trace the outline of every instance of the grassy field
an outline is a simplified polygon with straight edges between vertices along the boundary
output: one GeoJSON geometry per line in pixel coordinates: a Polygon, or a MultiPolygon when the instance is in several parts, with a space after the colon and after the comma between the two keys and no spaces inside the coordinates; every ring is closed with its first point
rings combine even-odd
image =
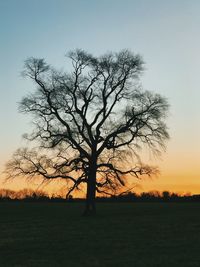
{"type": "Polygon", "coordinates": [[[77,266],[90,267],[95,267],[99,266],[106,267],[121,267],[125,266],[129,267],[155,267],[162,266],[170,267],[175,266],[186,267],[190,267],[200,266],[200,203],[100,203],[97,205],[98,213],[96,217],[92,218],[80,217],[84,204],[76,203],[5,203],[0,202],[0,266],[4,267],[8,266],[17,267],[23,266],[27,267],[32,266],[50,266],[54,267],[61,266],[73,267],[77,266]]]}

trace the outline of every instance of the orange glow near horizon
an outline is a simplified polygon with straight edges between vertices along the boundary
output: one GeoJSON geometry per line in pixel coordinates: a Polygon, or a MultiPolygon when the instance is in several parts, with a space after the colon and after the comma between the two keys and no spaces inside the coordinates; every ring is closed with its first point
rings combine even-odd
{"type": "MultiPolygon", "coordinates": [[[[139,180],[135,179],[131,181],[134,182],[138,185],[132,191],[140,192],[157,191],[161,192],[166,190],[168,191],[182,194],[183,193],[200,194],[200,175],[199,177],[200,169],[199,159],[198,157],[199,153],[198,152],[199,144],[196,145],[194,150],[194,144],[191,151],[194,153],[185,152],[185,148],[189,151],[187,148],[179,146],[178,141],[172,139],[167,147],[167,152],[162,154],[162,160],[152,158],[148,156],[144,161],[149,164],[154,166],[158,166],[160,170],[160,174],[156,177],[146,178],[139,180]]],[[[1,178],[0,183],[0,189],[5,188],[15,190],[19,190],[24,188],[28,188],[37,189],[38,187],[43,190],[46,190],[51,193],[57,193],[55,192],[65,191],[64,183],[60,184],[55,182],[51,184],[46,187],[40,187],[38,183],[34,181],[32,182],[26,182],[25,179],[17,179],[7,183],[3,183],[3,177],[4,176],[0,175],[1,178]]],[[[3,166],[0,166],[1,171],[3,170],[3,166]]],[[[80,196],[84,196],[83,191],[80,196]]],[[[6,157],[8,159],[10,158],[6,157]]]]}
{"type": "MultiPolygon", "coordinates": [[[[164,174],[157,177],[147,178],[142,179],[138,181],[139,180],[132,180],[137,185],[132,189],[137,193],[155,191],[161,192],[166,191],[182,194],[190,193],[193,194],[200,194],[200,184],[197,175],[190,176],[190,180],[183,176],[178,176],[175,178],[171,176],[168,177],[164,174]]],[[[50,194],[65,194],[65,188],[64,183],[53,183],[46,186],[39,186],[39,183],[33,182],[28,182],[24,179],[17,179],[12,181],[4,183],[0,182],[0,189],[3,188],[9,189],[17,191],[25,188],[29,188],[35,190],[39,189],[47,192],[50,194]]],[[[75,193],[76,196],[84,197],[85,193],[81,192],[79,193],[75,193]]]]}

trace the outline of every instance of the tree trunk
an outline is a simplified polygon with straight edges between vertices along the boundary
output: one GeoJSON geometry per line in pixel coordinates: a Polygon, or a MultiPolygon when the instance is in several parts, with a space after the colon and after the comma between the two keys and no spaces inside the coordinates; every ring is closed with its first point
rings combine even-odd
{"type": "Polygon", "coordinates": [[[96,162],[97,161],[93,160],[88,171],[87,191],[86,198],[86,203],[85,210],[83,214],[84,215],[86,216],[91,215],[95,215],[96,213],[95,197],[96,195],[96,162]]]}

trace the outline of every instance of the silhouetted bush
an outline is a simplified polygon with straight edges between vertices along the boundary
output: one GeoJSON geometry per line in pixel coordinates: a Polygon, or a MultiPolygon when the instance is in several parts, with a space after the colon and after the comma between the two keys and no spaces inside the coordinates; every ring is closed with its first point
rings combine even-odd
{"type": "MultiPolygon", "coordinates": [[[[200,202],[200,194],[192,195],[188,194],[182,195],[172,192],[164,191],[161,193],[157,191],[151,191],[149,192],[143,192],[139,194],[133,192],[129,192],[121,194],[108,197],[97,197],[96,200],[98,202],[200,202]]],[[[81,202],[85,199],[75,198],[71,195],[66,198],[61,197],[63,196],[55,195],[50,196],[45,192],[40,190],[24,189],[17,191],[6,189],[0,189],[0,201],[24,201],[33,202],[31,201],[38,202],[44,201],[61,202],[70,202],[68,203],[77,202],[81,202]]]]}

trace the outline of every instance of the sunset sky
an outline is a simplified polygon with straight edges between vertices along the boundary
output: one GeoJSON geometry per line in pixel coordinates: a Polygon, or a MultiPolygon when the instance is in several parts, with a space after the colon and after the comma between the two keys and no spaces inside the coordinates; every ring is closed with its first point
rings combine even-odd
{"type": "MultiPolygon", "coordinates": [[[[168,98],[170,105],[170,112],[167,122],[171,138],[167,145],[167,152],[162,154],[162,158],[156,160],[149,157],[149,162],[159,166],[161,173],[158,177],[140,182],[142,191],[157,190],[166,190],[182,192],[200,193],[200,14],[200,0],[194,0],[111,0],[0,0],[0,123],[1,127],[0,150],[0,168],[2,172],[5,163],[16,149],[24,144],[22,134],[31,130],[29,117],[18,113],[18,103],[25,94],[34,88],[32,84],[21,76],[24,60],[30,56],[44,58],[53,66],[61,69],[66,66],[66,52],[72,49],[81,48],[96,55],[100,55],[108,51],[117,51],[127,48],[141,55],[146,63],[146,69],[141,79],[144,88],[161,94],[168,98]]],[[[18,188],[27,186],[19,183],[3,184],[1,175],[0,187],[14,187],[18,188]]]]}

